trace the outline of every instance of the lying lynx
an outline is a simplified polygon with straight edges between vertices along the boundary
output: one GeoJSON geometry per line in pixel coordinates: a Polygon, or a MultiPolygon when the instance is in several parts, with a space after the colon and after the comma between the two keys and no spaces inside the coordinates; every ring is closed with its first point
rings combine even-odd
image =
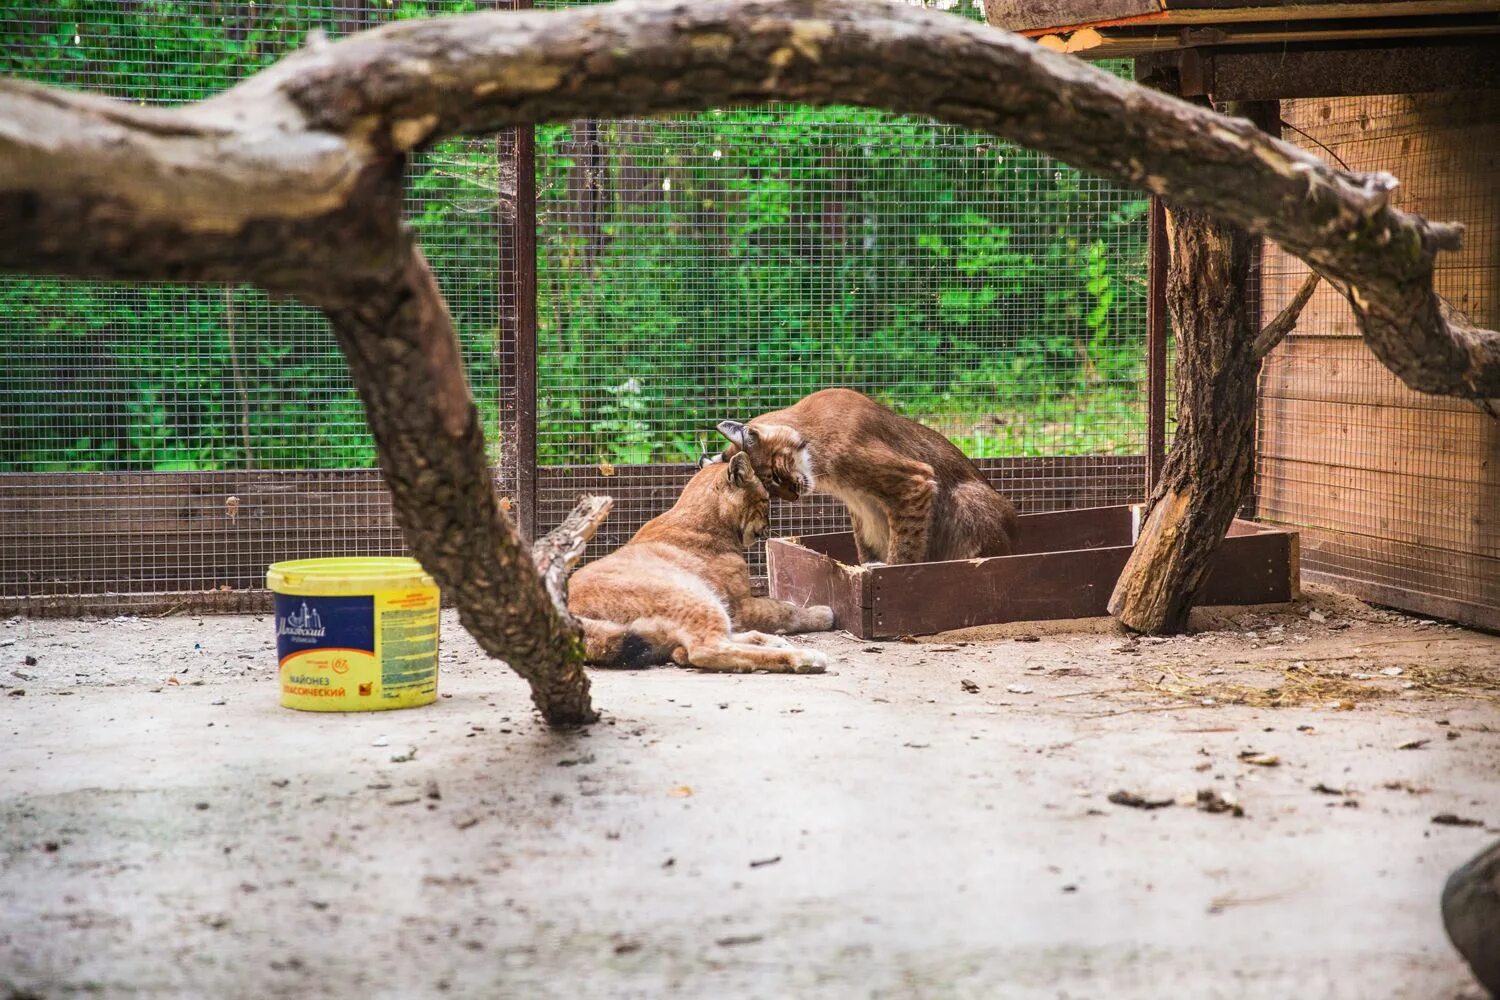
{"type": "Polygon", "coordinates": [[[850,509],[859,561],[897,564],[1011,554],[1014,548],[1017,523],[1014,505],[992,488],[971,461],[943,435],[895,413],[858,392],[838,387],[813,393],[787,409],[758,416],[745,424],[724,420],[717,427],[732,443],[722,457],[747,454],[759,476],[779,499],[794,501],[817,487],[839,498],[850,509]]]}
{"type": "Polygon", "coordinates": [[[833,628],[833,613],[827,606],[803,607],[751,595],[749,570],[742,551],[764,538],[770,498],[744,455],[732,460],[699,470],[670,510],[648,522],[623,547],[578,571],[571,580],[568,605],[583,627],[587,662],[608,666],[639,667],[671,660],[697,668],[716,671],[823,672],[826,657],[819,651],[796,647],[773,633],[809,632],[833,628]]]}

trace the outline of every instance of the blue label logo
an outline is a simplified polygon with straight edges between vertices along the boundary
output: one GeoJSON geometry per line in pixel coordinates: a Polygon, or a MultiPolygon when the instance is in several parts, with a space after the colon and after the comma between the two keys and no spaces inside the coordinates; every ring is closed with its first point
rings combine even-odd
{"type": "Polygon", "coordinates": [[[372,596],[344,597],[306,597],[295,595],[275,594],[275,617],[278,657],[283,660],[291,654],[321,648],[338,648],[374,653],[374,600],[372,596]]]}

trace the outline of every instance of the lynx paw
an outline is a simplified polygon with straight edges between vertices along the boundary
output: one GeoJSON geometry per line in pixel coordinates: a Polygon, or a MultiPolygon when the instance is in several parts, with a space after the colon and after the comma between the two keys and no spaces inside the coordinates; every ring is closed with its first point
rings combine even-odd
{"type": "Polygon", "coordinates": [[[827,665],[827,657],[822,651],[810,649],[801,649],[792,659],[794,673],[824,673],[827,665]]]}
{"type": "Polygon", "coordinates": [[[809,631],[827,631],[834,629],[834,612],[830,606],[812,606],[805,609],[810,621],[809,631]]]}

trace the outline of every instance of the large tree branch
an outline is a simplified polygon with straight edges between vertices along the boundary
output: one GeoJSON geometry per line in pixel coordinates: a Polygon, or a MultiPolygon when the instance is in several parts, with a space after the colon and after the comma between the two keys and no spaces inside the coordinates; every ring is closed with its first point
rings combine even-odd
{"type": "MultiPolygon", "coordinates": [[[[509,663],[531,686],[534,703],[552,724],[579,724],[595,720],[576,627],[566,610],[565,575],[550,574],[552,590],[545,587],[529,552],[499,506],[491,480],[481,426],[464,374],[450,315],[423,255],[413,250],[400,279],[389,284],[347,288],[337,304],[325,308],[364,404],[398,520],[413,553],[455,603],[466,627],[488,653],[509,663]]],[[[585,541],[609,509],[607,500],[586,527],[585,541]]]]}
{"type": "Polygon", "coordinates": [[[1311,298],[1321,280],[1321,275],[1314,270],[1307,277],[1287,305],[1268,323],[1264,326],[1256,337],[1253,346],[1253,355],[1258,360],[1263,360],[1294,329],[1303,310],[1311,298]]]}
{"type": "Polygon", "coordinates": [[[1146,89],[997,29],[912,6],[861,0],[641,0],[560,12],[489,13],[397,24],[303,50],[218,97],[178,111],[145,110],[8,82],[0,88],[0,217],[10,238],[0,250],[0,267],[104,276],[243,280],[314,296],[318,278],[297,264],[321,261],[368,272],[399,265],[400,245],[388,238],[399,205],[387,197],[372,214],[368,186],[384,191],[393,157],[441,138],[539,121],[685,110],[777,99],[852,103],[927,114],[1013,139],[1079,166],[1268,235],[1346,290],[1368,345],[1405,383],[1420,391],[1482,397],[1500,395],[1500,336],[1448,312],[1432,289],[1433,256],[1459,247],[1461,230],[1389,208],[1393,178],[1343,173],[1245,123],[1146,89]],[[364,208],[365,240],[336,249],[317,237],[322,220],[347,216],[355,204],[364,208]],[[156,263],[121,232],[144,227],[175,235],[177,250],[156,263]],[[105,224],[94,238],[78,228],[80,218],[105,224]]]}

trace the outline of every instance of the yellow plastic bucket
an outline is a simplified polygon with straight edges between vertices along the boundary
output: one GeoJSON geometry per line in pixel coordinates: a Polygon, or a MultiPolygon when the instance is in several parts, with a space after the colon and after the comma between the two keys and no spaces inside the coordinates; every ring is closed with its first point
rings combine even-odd
{"type": "Polygon", "coordinates": [[[440,591],[414,558],[351,557],[296,560],[275,563],[267,571],[267,585],[274,594],[281,705],[309,711],[367,711],[405,708],[431,703],[437,698],[440,591]]]}

